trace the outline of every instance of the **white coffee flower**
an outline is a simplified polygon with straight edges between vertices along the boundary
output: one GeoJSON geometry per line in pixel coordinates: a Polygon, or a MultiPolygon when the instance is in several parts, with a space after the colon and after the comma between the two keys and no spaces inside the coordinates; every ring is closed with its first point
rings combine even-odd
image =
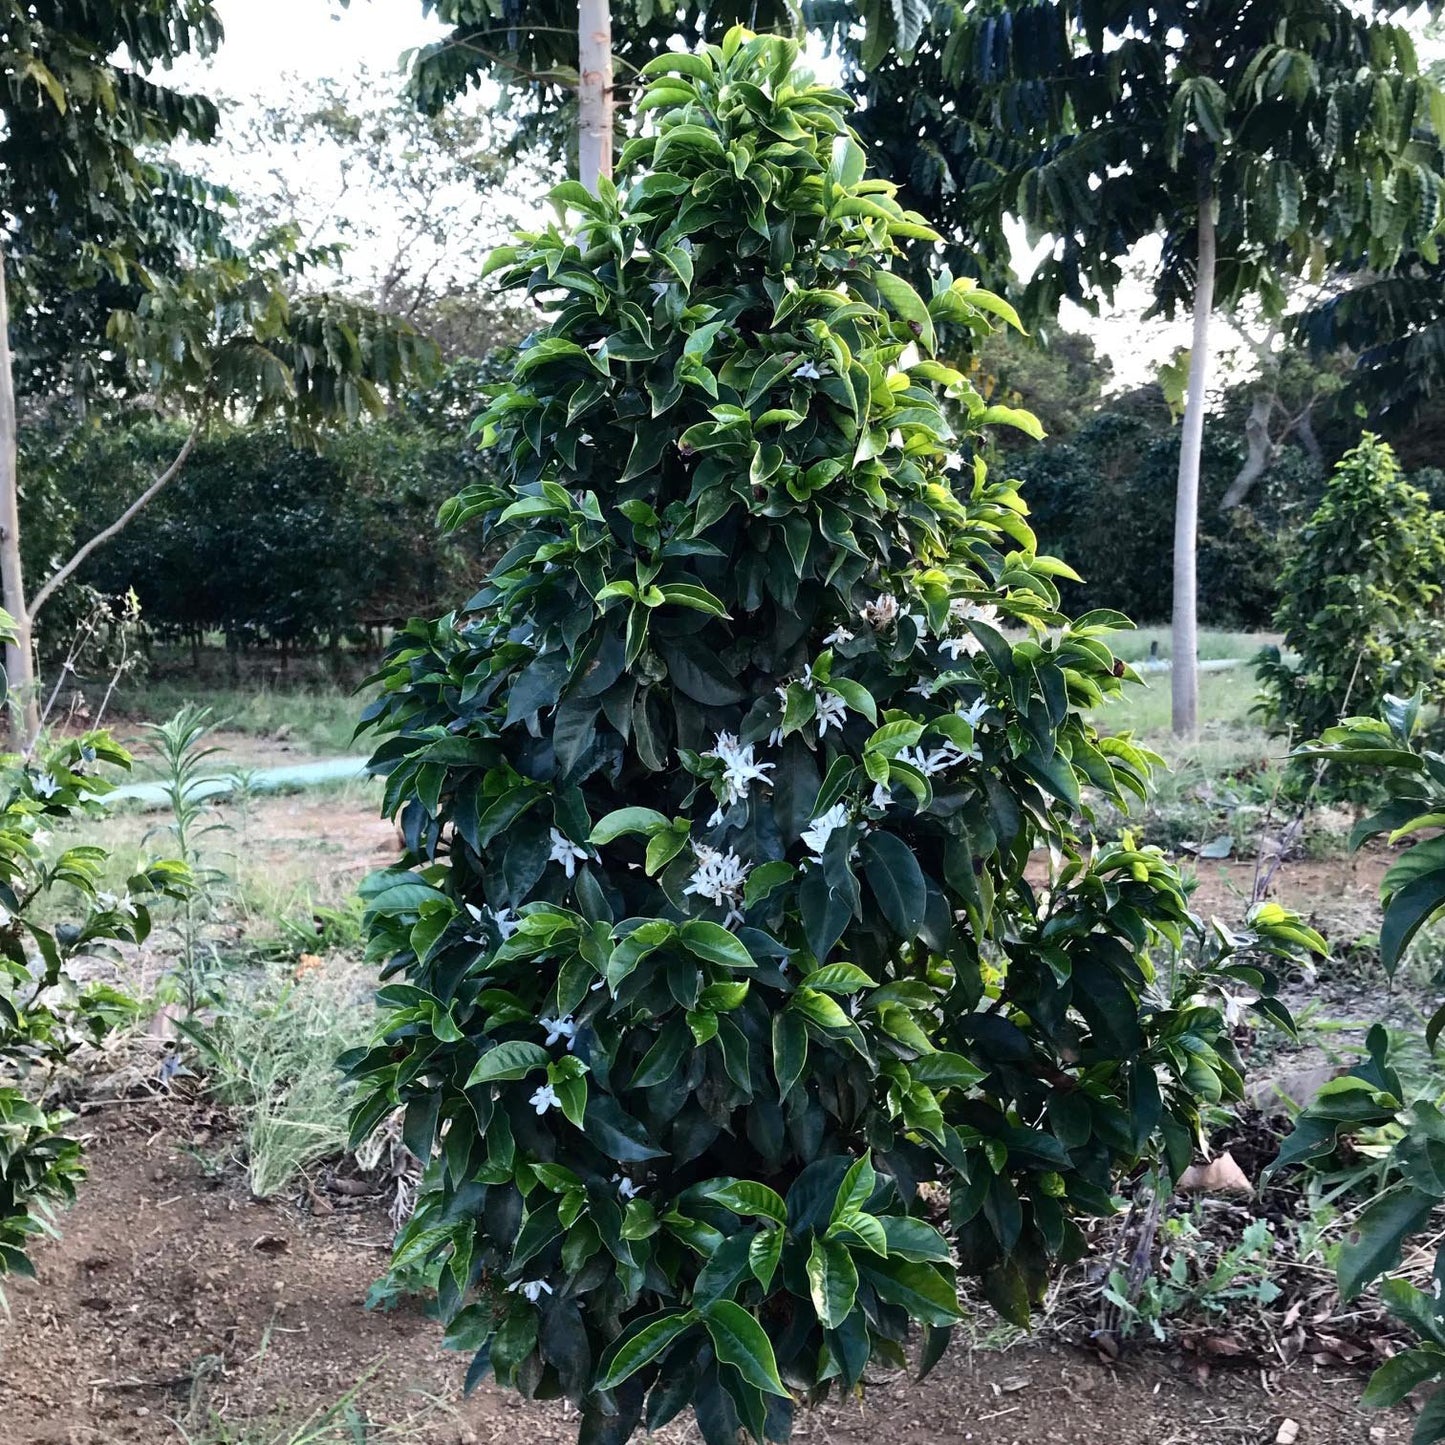
{"type": "Polygon", "coordinates": [[[59,790],[59,783],[49,772],[36,775],[33,782],[34,791],[39,797],[48,798],[54,796],[59,790]]]}
{"type": "Polygon", "coordinates": [[[1219,991],[1223,1004],[1223,1015],[1227,1027],[1234,1028],[1250,1021],[1249,1008],[1258,1001],[1258,996],[1246,993],[1234,994],[1221,987],[1219,991]]]}
{"type": "Polygon", "coordinates": [[[957,709],[958,715],[973,728],[979,729],[982,719],[989,710],[990,704],[987,696],[981,696],[966,708],[957,709]]]}
{"type": "Polygon", "coordinates": [[[544,1280],[539,1279],[528,1281],[518,1280],[507,1286],[507,1292],[520,1292],[529,1302],[536,1304],[543,1293],[549,1296],[554,1293],[552,1286],[544,1280]]]}
{"type": "Polygon", "coordinates": [[[839,624],[829,635],[823,639],[825,646],[834,646],[854,640],[856,634],[839,624]]]}
{"type": "Polygon", "coordinates": [[[749,867],[733,849],[724,851],[699,843],[694,845],[694,853],[699,863],[683,893],[701,897],[719,906],[736,906],[741,899],[749,867]]]}
{"type": "Polygon", "coordinates": [[[983,650],[983,644],[971,632],[959,636],[942,639],[939,644],[941,650],[948,653],[951,659],[956,662],[960,656],[971,657],[980,654],[983,650]]]}
{"type": "Polygon", "coordinates": [[[755,759],[754,744],[740,744],[737,737],[728,731],[718,734],[713,749],[703,755],[717,758],[723,762],[725,770],[722,781],[725,794],[725,802],[729,806],[747,797],[751,782],[771,782],[767,775],[777,766],[773,763],[758,763],[755,759]]]}
{"type": "Polygon", "coordinates": [[[920,747],[902,750],[899,754],[899,760],[911,765],[927,776],[933,776],[971,757],[951,742],[946,742],[938,748],[926,751],[920,747]]]}
{"type": "Polygon", "coordinates": [[[967,597],[954,598],[950,603],[950,617],[956,622],[978,621],[997,626],[999,622],[999,611],[996,605],[978,603],[967,597]]]}
{"type": "Polygon", "coordinates": [[[816,380],[822,379],[824,373],[812,360],[804,362],[792,372],[793,379],[816,380]]]}
{"type": "Polygon", "coordinates": [[[541,1086],[530,1096],[528,1101],[534,1108],[536,1114],[540,1116],[544,1114],[551,1108],[560,1108],[561,1100],[550,1083],[541,1086]]]}
{"type": "Polygon", "coordinates": [[[569,1053],[574,1048],[577,1026],[570,1013],[557,1019],[544,1017],[538,1019],[538,1026],[546,1032],[546,1045],[550,1047],[565,1037],[569,1053]]]}
{"type": "Polygon", "coordinates": [[[575,877],[577,864],[588,860],[590,856],[587,850],[574,843],[553,826],[550,831],[551,850],[549,856],[549,861],[558,863],[563,867],[568,880],[575,877]]]}
{"type": "Polygon", "coordinates": [[[801,839],[807,848],[820,860],[832,833],[841,827],[846,827],[849,821],[849,814],[846,806],[841,802],[836,804],[819,817],[812,819],[809,828],[801,834],[801,839]]]}
{"type": "Polygon", "coordinates": [[[825,735],[830,725],[840,729],[846,717],[847,706],[843,698],[837,694],[829,692],[820,692],[817,697],[817,716],[819,737],[825,735]]]}
{"type": "Polygon", "coordinates": [[[891,789],[881,782],[875,784],[870,800],[871,806],[881,810],[887,809],[892,803],[891,789]]]}
{"type": "Polygon", "coordinates": [[[618,1193],[624,1200],[629,1200],[637,1196],[640,1192],[639,1187],[630,1178],[616,1173],[611,1180],[618,1184],[618,1193]]]}

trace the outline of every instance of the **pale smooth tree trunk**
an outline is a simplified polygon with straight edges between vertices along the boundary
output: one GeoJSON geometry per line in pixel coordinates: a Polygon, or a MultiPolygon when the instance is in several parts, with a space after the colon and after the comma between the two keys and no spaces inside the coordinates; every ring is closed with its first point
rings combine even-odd
{"type": "Polygon", "coordinates": [[[579,177],[588,191],[597,193],[599,179],[612,173],[613,104],[612,91],[612,53],[610,0],[579,0],[579,177]]]}
{"type": "Polygon", "coordinates": [[[1209,370],[1209,324],[1213,308],[1216,261],[1215,202],[1212,192],[1205,192],[1199,207],[1197,271],[1193,303],[1193,338],[1177,480],[1173,567],[1172,666],[1172,722],[1174,734],[1192,737],[1198,730],[1197,545],[1200,473],[1206,393],[1209,370]]]}
{"type": "Polygon", "coordinates": [[[14,620],[14,638],[5,644],[5,668],[9,688],[13,738],[27,747],[39,728],[38,686],[34,666],[32,626],[25,596],[20,549],[16,415],[12,356],[9,343],[8,297],[4,272],[4,254],[0,249],[0,579],[3,604],[14,620]]]}

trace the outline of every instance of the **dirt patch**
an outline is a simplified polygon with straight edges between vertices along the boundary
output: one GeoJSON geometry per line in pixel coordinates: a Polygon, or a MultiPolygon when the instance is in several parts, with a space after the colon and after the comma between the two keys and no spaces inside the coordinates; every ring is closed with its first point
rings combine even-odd
{"type": "MultiPolygon", "coordinates": [[[[465,1402],[458,1394],[465,1361],[438,1348],[439,1326],[416,1309],[367,1314],[361,1304],[385,1257],[390,1230],[384,1199],[326,1196],[318,1214],[296,1203],[257,1203],[244,1194],[234,1171],[215,1169],[227,1146],[213,1111],[161,1101],[109,1107],[90,1114],[92,1174],[59,1239],[37,1249],[38,1279],[10,1285],[11,1318],[0,1321],[0,1445],[157,1445],[197,1434],[213,1410],[237,1433],[247,1423],[302,1419],[358,1386],[357,1406],[379,1433],[367,1439],[413,1441],[425,1445],[540,1445],[575,1438],[575,1414],[562,1405],[529,1403],[485,1386],[465,1402]]],[[[1364,1375],[1344,1368],[1217,1369],[1203,1381],[1187,1358],[1142,1356],[1117,1366],[1068,1347],[1026,1343],[1002,1352],[956,1348],[922,1388],[902,1377],[875,1380],[863,1402],[834,1403],[799,1419],[796,1439],[845,1445],[878,1445],[900,1439],[1011,1445],[1267,1445],[1285,1418],[1300,1422],[1299,1445],[1403,1445],[1410,1431],[1407,1413],[1364,1417],[1355,1408],[1364,1375]]],[[[662,1438],[694,1445],[697,1430],[680,1424],[662,1438]]]]}
{"type": "MultiPolygon", "coordinates": [[[[1265,896],[1295,910],[1337,944],[1379,928],[1379,883],[1399,853],[1385,848],[1371,847],[1354,854],[1318,859],[1290,859],[1278,867],[1265,896]]],[[[1256,872],[1255,860],[1195,860],[1180,858],[1180,867],[1197,881],[1190,906],[1203,917],[1216,914],[1228,921],[1241,920],[1250,903],[1256,872]]]]}

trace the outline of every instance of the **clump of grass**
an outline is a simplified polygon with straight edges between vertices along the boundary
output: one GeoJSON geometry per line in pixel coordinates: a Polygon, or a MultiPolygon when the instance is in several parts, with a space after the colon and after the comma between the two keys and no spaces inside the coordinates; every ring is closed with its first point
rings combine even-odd
{"type": "Polygon", "coordinates": [[[199,1051],[213,1095],[236,1113],[241,1126],[249,1188],[260,1199],[278,1194],[314,1164],[344,1151],[350,1099],[335,1065],[339,1054],[366,1041],[374,1009],[360,977],[342,964],[310,958],[300,966],[274,964],[247,979],[233,979],[213,1016],[187,1025],[186,1032],[199,1051]]]}
{"type": "Polygon", "coordinates": [[[204,1406],[201,1396],[202,1377],[198,1377],[188,1421],[176,1426],[185,1445],[407,1445],[437,1438],[434,1432],[439,1416],[454,1417],[455,1412],[439,1400],[422,1395],[419,1408],[407,1419],[386,1424],[373,1421],[359,1400],[367,1380],[363,1379],[330,1404],[320,1405],[298,1422],[276,1417],[231,1421],[219,1410],[204,1406]]]}

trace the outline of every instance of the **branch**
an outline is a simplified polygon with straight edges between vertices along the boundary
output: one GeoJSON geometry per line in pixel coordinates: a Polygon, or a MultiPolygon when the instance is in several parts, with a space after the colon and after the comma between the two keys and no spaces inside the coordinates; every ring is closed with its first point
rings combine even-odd
{"type": "Polygon", "coordinates": [[[1248,451],[1246,460],[1219,502],[1219,510],[1226,513],[1243,503],[1254,485],[1274,460],[1279,450],[1269,432],[1269,421],[1274,408],[1274,399],[1266,394],[1254,398],[1245,428],[1248,451]]]}
{"type": "Polygon", "coordinates": [[[74,574],[95,550],[122,531],[179,473],[188,459],[206,424],[207,414],[203,409],[174,460],[131,504],[116,520],[83,543],[67,562],[52,574],[30,601],[28,611],[32,620],[57,589],[74,574]]]}

